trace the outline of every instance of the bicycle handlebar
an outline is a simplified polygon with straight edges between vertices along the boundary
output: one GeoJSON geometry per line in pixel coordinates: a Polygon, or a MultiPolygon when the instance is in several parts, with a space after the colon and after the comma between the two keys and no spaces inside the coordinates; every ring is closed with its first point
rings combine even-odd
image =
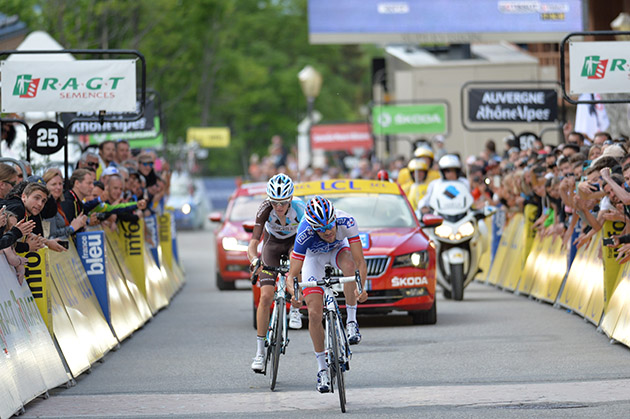
{"type": "Polygon", "coordinates": [[[270,273],[287,274],[289,271],[289,266],[284,266],[276,267],[264,265],[262,264],[262,260],[259,258],[256,264],[253,269],[253,273],[250,278],[252,282],[252,285],[255,285],[257,281],[259,276],[256,272],[262,267],[262,270],[270,273]]]}
{"type": "Polygon", "coordinates": [[[329,287],[335,284],[342,284],[354,281],[356,281],[358,292],[360,294],[362,293],[363,289],[359,272],[357,269],[354,276],[340,277],[337,278],[327,277],[314,281],[304,281],[299,283],[299,286],[303,288],[322,286],[329,287]]]}

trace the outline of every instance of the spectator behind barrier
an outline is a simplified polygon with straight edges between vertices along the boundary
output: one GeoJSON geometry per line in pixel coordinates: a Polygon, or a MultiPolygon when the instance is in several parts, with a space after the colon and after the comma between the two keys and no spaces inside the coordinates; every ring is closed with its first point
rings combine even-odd
{"type": "Polygon", "coordinates": [[[72,236],[86,225],[87,217],[85,214],[80,214],[76,218],[69,222],[62,208],[61,204],[63,197],[63,180],[62,175],[59,169],[53,168],[45,172],[43,178],[50,193],[56,204],[57,211],[53,217],[45,219],[44,228],[44,232],[46,229],[46,225],[48,225],[49,232],[44,236],[48,238],[66,238],[72,236]]]}

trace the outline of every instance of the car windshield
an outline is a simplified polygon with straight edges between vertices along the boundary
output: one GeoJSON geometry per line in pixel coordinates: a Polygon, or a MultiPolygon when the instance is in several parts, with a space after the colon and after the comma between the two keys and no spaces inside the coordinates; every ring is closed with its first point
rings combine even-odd
{"type": "MultiPolygon", "coordinates": [[[[360,229],[397,227],[404,228],[411,228],[416,227],[415,217],[403,197],[399,195],[385,194],[350,194],[348,195],[331,195],[325,197],[333,203],[334,207],[342,210],[350,214],[355,218],[360,229]]],[[[308,202],[307,198],[304,202],[308,202]]]]}
{"type": "Polygon", "coordinates": [[[253,196],[240,196],[235,199],[229,215],[229,221],[243,221],[254,220],[259,206],[266,197],[266,195],[255,195],[253,196]]]}

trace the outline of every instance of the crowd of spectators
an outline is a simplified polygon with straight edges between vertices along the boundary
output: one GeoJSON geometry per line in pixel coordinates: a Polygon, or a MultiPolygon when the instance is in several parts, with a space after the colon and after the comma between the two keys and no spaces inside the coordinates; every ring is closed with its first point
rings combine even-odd
{"type": "MultiPolygon", "coordinates": [[[[469,182],[476,206],[492,205],[505,209],[508,221],[515,213],[522,213],[526,205],[532,205],[535,210],[534,229],[543,236],[553,235],[563,239],[563,245],[578,248],[588,243],[607,220],[625,223],[630,214],[630,141],[626,137],[613,138],[608,132],[598,132],[591,138],[582,133],[573,131],[570,124],[566,124],[563,133],[564,140],[558,145],[545,144],[537,138],[524,149],[515,138],[504,138],[503,150],[499,150],[495,141],[488,139],[482,152],[473,156],[462,156],[454,150],[449,151],[461,158],[464,172],[469,182]]],[[[332,155],[326,165],[308,168],[301,176],[302,181],[319,179],[350,178],[377,179],[377,173],[387,170],[388,178],[400,183],[413,205],[418,202],[430,181],[436,179],[438,159],[447,153],[443,136],[437,136],[430,140],[418,140],[413,156],[396,156],[385,162],[380,161],[369,153],[360,157],[349,157],[341,154],[332,155]]],[[[281,140],[273,139],[268,155],[262,159],[252,158],[262,170],[253,170],[259,175],[254,179],[251,165],[249,170],[253,180],[263,181],[277,173],[284,172],[297,179],[297,160],[294,153],[288,153],[281,140]]],[[[623,262],[630,260],[630,236],[614,237],[618,250],[618,261],[623,262]]]]}
{"type": "MultiPolygon", "coordinates": [[[[17,254],[48,247],[51,251],[62,252],[68,248],[68,241],[76,234],[97,225],[110,230],[116,230],[118,220],[137,222],[142,218],[163,211],[170,184],[170,171],[168,163],[149,150],[130,149],[128,141],[103,141],[94,152],[91,148],[83,152],[68,179],[64,179],[62,172],[59,168],[49,168],[34,174],[28,162],[21,162],[26,172],[19,166],[0,162],[0,246],[10,264],[15,267],[19,282],[23,281],[25,259],[17,254]]],[[[150,242],[152,238],[147,233],[146,240],[150,242]]]]}

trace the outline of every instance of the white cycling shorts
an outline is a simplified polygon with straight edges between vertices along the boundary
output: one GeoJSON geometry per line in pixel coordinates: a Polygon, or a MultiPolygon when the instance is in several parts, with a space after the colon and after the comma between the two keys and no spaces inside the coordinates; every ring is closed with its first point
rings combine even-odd
{"type": "MultiPolygon", "coordinates": [[[[325,265],[328,264],[332,265],[335,269],[341,269],[338,263],[338,259],[341,252],[350,250],[347,238],[345,238],[339,248],[330,252],[322,253],[313,253],[309,250],[307,250],[302,268],[302,281],[314,281],[323,278],[325,273],[325,265]]],[[[308,287],[303,289],[303,295],[308,295],[314,293],[323,295],[323,287],[308,287]]]]}

